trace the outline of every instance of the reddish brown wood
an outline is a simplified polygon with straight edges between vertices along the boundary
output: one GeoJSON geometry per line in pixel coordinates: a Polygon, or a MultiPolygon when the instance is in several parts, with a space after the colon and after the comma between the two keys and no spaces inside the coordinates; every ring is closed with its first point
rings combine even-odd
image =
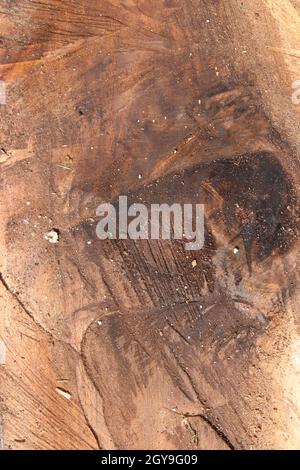
{"type": "Polygon", "coordinates": [[[1,120],[0,137],[1,216],[0,233],[0,411],[5,449],[238,449],[299,447],[299,337],[298,330],[299,108],[291,101],[292,82],[299,78],[299,0],[234,1],[178,0],[17,0],[0,0],[0,79],[6,84],[6,104],[0,105],[1,120]],[[206,245],[199,253],[186,253],[181,242],[155,241],[101,241],[96,238],[96,207],[102,202],[116,201],[121,193],[144,203],[203,202],[206,209],[206,245]],[[59,234],[59,242],[51,245],[44,235],[55,228],[59,234]]]}

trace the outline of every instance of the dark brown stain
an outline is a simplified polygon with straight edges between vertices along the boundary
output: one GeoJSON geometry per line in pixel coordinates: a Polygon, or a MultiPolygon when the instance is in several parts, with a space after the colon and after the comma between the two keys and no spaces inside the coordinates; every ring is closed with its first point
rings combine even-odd
{"type": "Polygon", "coordinates": [[[241,377],[248,373],[248,362],[255,349],[258,338],[265,334],[272,320],[269,310],[268,301],[274,311],[278,296],[286,301],[292,292],[290,281],[278,266],[284,265],[287,253],[292,250],[298,230],[297,204],[292,181],[274,154],[267,152],[240,155],[190,167],[158,179],[136,191],[128,193],[128,204],[139,202],[149,207],[153,203],[204,203],[206,210],[206,236],[204,248],[197,252],[186,252],[182,240],[115,240],[101,241],[96,239],[95,224],[83,224],[77,234],[78,239],[93,239],[92,245],[84,247],[84,255],[97,266],[116,304],[115,311],[103,317],[101,329],[93,324],[86,333],[82,349],[89,372],[106,404],[106,408],[112,410],[116,396],[110,392],[115,386],[123,416],[107,415],[110,430],[116,421],[130,429],[130,420],[139,418],[136,403],[140,390],[148,387],[156,367],[163,370],[175,389],[181,392],[189,404],[201,403],[204,408],[204,418],[219,428],[233,448],[239,448],[245,438],[234,433],[235,419],[230,410],[212,411],[213,406],[206,387],[210,387],[234,402],[237,409],[243,404],[234,398],[236,382],[243,388],[241,377]],[[262,302],[252,285],[260,279],[267,291],[271,291],[262,302]],[[113,361],[115,374],[112,384],[104,379],[108,366],[103,356],[113,361]],[[263,278],[260,267],[263,263],[270,274],[270,280],[263,278]],[[227,371],[226,382],[222,379],[225,366],[227,371]],[[232,253],[237,246],[238,253],[232,253]]]}

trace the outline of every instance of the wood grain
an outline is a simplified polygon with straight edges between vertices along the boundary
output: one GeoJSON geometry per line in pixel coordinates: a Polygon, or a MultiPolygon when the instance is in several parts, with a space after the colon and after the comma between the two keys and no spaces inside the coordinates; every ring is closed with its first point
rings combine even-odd
{"type": "Polygon", "coordinates": [[[0,175],[1,207],[0,232],[0,338],[6,357],[0,363],[0,411],[5,449],[224,449],[299,448],[299,341],[298,316],[299,282],[299,107],[291,104],[292,82],[300,78],[300,59],[287,51],[299,50],[300,5],[298,0],[229,1],[187,0],[0,0],[0,79],[6,83],[6,105],[0,105],[0,175]],[[121,193],[135,203],[205,203],[206,239],[204,250],[188,254],[180,241],[99,241],[96,236],[96,209],[102,201],[115,203],[121,193]],[[59,243],[51,245],[44,237],[53,228],[59,232],[59,243]]]}

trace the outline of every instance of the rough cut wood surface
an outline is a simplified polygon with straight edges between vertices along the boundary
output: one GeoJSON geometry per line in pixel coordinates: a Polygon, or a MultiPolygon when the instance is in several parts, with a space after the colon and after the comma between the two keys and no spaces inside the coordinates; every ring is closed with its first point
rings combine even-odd
{"type": "Polygon", "coordinates": [[[300,77],[300,0],[0,0],[0,78],[6,87],[6,104],[0,105],[0,308],[0,444],[6,449],[221,449],[300,448],[300,407],[299,258],[300,105],[292,104],[292,83],[300,77]],[[205,203],[206,241],[203,251],[186,253],[180,241],[99,241],[96,236],[96,207],[102,202],[115,201],[120,193],[147,203],[205,203]],[[59,242],[53,245],[43,237],[54,228],[59,234],[59,242]]]}

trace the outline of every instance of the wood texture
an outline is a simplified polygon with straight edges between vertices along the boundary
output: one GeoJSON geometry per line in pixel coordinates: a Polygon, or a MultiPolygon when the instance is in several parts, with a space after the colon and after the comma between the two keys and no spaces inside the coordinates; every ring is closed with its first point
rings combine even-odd
{"type": "Polygon", "coordinates": [[[291,104],[292,82],[300,78],[299,38],[300,8],[299,0],[227,1],[201,0],[0,0],[0,79],[6,83],[6,105],[0,105],[0,175],[1,207],[0,232],[0,412],[4,449],[226,449],[299,448],[299,301],[299,106],[291,104]],[[103,202],[115,201],[123,193],[132,201],[205,203],[206,239],[204,250],[188,254],[180,241],[99,241],[96,236],[96,208],[103,202]],[[55,228],[59,234],[59,243],[51,245],[44,235],[55,228]]]}

